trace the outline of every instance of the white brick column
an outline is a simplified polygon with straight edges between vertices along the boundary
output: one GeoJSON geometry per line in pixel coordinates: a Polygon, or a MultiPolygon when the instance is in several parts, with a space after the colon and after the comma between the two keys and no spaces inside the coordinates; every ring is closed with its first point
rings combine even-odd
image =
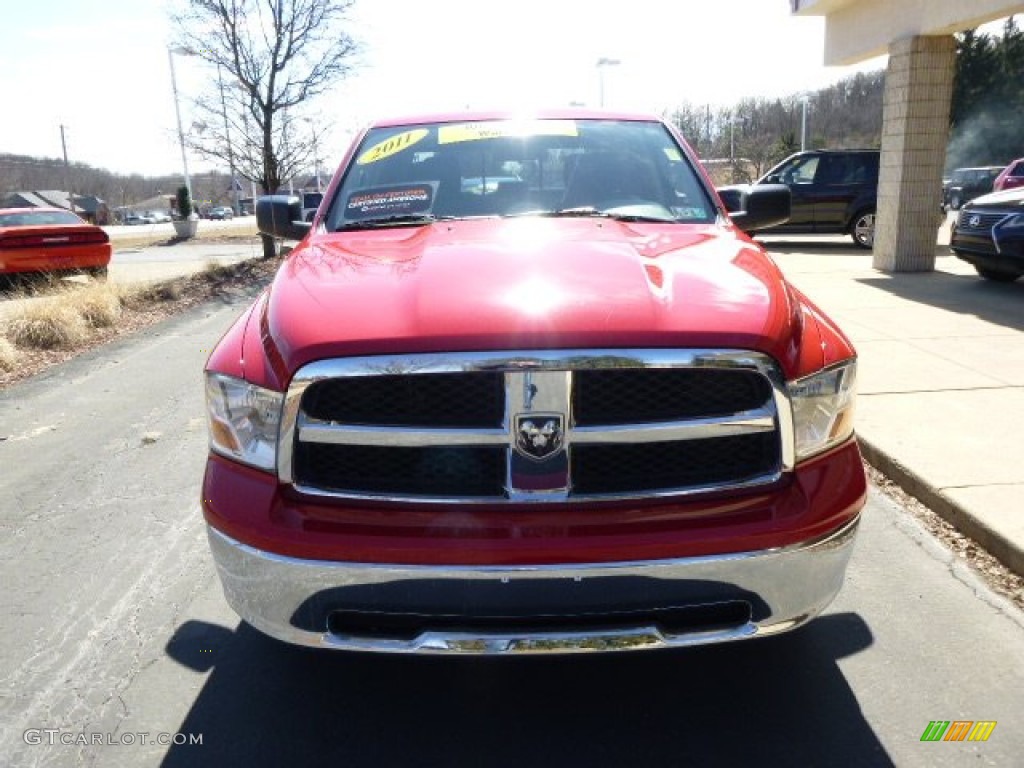
{"type": "Polygon", "coordinates": [[[934,267],[937,234],[941,219],[940,204],[955,63],[955,40],[950,36],[916,36],[892,42],[884,94],[882,145],[873,265],[877,269],[893,272],[932,271],[934,267]]]}

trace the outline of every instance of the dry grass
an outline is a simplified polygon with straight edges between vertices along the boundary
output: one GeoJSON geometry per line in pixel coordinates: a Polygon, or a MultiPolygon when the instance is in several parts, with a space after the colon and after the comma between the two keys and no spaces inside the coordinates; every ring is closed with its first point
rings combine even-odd
{"type": "Polygon", "coordinates": [[[211,281],[215,281],[223,279],[231,275],[235,271],[233,265],[226,265],[211,259],[207,261],[201,273],[205,278],[211,281]]]}
{"type": "Polygon", "coordinates": [[[190,277],[178,277],[156,283],[137,285],[131,288],[122,287],[120,293],[120,302],[125,309],[137,311],[148,309],[153,305],[165,302],[177,302],[184,298],[189,291],[190,277]]]}
{"type": "Polygon", "coordinates": [[[91,284],[79,290],[68,291],[66,295],[67,301],[82,317],[88,326],[95,328],[104,328],[114,326],[122,315],[122,304],[129,297],[121,295],[125,292],[113,283],[106,282],[90,283],[91,284]]]}
{"type": "Polygon", "coordinates": [[[0,336],[0,371],[7,372],[15,370],[17,366],[20,356],[15,346],[4,336],[0,336]]]}
{"type": "Polygon", "coordinates": [[[153,296],[158,300],[163,301],[177,301],[185,296],[187,288],[187,278],[180,278],[173,280],[165,281],[156,286],[150,293],[153,296]]]}
{"type": "Polygon", "coordinates": [[[89,330],[85,320],[77,309],[59,295],[29,302],[20,307],[8,323],[7,334],[16,346],[40,349],[62,349],[72,347],[83,342],[88,336],[89,330]]]}

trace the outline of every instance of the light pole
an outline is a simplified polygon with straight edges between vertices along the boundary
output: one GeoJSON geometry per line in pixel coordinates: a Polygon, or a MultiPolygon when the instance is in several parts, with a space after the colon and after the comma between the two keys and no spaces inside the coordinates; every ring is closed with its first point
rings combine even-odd
{"type": "Polygon", "coordinates": [[[229,123],[227,114],[224,88],[220,64],[218,62],[217,69],[219,91],[222,109],[222,115],[224,123],[225,137],[229,164],[230,180],[232,200],[232,207],[234,215],[240,215],[240,211],[238,191],[238,185],[235,175],[235,169],[234,158],[230,135],[229,123]]]}
{"type": "Polygon", "coordinates": [[[174,53],[191,54],[190,50],[183,48],[178,48],[168,47],[168,56],[169,60],[176,117],[178,135],[182,158],[183,166],[184,185],[188,193],[189,198],[192,198],[191,182],[189,173],[180,113],[179,99],[175,73],[174,58],[174,53]]]}
{"type": "Polygon", "coordinates": [[[611,66],[617,66],[621,64],[620,60],[602,57],[597,60],[596,66],[598,70],[599,82],[599,106],[604,107],[605,98],[604,75],[604,68],[611,66]]]}
{"type": "Polygon", "coordinates": [[[802,111],[801,134],[801,151],[805,151],[806,147],[807,115],[809,97],[806,94],[802,96],[802,111]]]}
{"type": "Polygon", "coordinates": [[[321,180],[319,164],[318,147],[318,142],[314,126],[311,124],[311,128],[313,145],[314,159],[314,167],[316,183],[316,188],[318,193],[322,192],[321,180]]]}
{"type": "Polygon", "coordinates": [[[730,127],[730,163],[734,165],[735,163],[735,127],[738,122],[743,123],[744,119],[735,115],[730,115],[729,121],[730,127]]]}
{"type": "Polygon", "coordinates": [[[65,185],[68,197],[68,210],[74,213],[74,201],[72,187],[70,179],[71,177],[65,138],[65,125],[61,124],[60,127],[61,141],[62,145],[65,175],[65,185]]]}
{"type": "Polygon", "coordinates": [[[730,118],[730,165],[733,166],[735,161],[735,116],[731,115],[730,118]]]}
{"type": "Polygon", "coordinates": [[[737,121],[742,123],[744,119],[731,114],[729,122],[730,122],[730,164],[732,181],[735,183],[736,172],[735,149],[735,126],[737,121]]]}
{"type": "Polygon", "coordinates": [[[314,168],[314,172],[316,184],[316,190],[318,193],[322,192],[321,178],[319,166],[318,145],[318,141],[315,126],[315,121],[311,118],[303,116],[302,120],[310,126],[313,150],[314,168]]]}

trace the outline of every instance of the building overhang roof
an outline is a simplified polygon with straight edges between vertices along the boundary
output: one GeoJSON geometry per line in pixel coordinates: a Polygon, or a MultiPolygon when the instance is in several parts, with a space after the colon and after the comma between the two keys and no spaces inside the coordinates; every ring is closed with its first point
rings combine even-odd
{"type": "Polygon", "coordinates": [[[890,43],[910,37],[948,35],[977,27],[988,22],[1024,11],[1024,2],[1008,0],[971,0],[970,4],[959,0],[929,0],[925,2],[906,0],[790,0],[792,12],[799,16],[822,16],[826,19],[824,64],[829,65],[849,65],[888,53],[890,43]]]}

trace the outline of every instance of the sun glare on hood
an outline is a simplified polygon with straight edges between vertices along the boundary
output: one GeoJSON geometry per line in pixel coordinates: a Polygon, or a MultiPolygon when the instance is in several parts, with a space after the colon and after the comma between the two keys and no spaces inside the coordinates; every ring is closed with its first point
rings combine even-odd
{"type": "Polygon", "coordinates": [[[544,316],[550,313],[559,306],[565,303],[566,297],[561,289],[540,277],[534,276],[510,287],[504,295],[504,302],[526,315],[533,316],[544,316]]]}

